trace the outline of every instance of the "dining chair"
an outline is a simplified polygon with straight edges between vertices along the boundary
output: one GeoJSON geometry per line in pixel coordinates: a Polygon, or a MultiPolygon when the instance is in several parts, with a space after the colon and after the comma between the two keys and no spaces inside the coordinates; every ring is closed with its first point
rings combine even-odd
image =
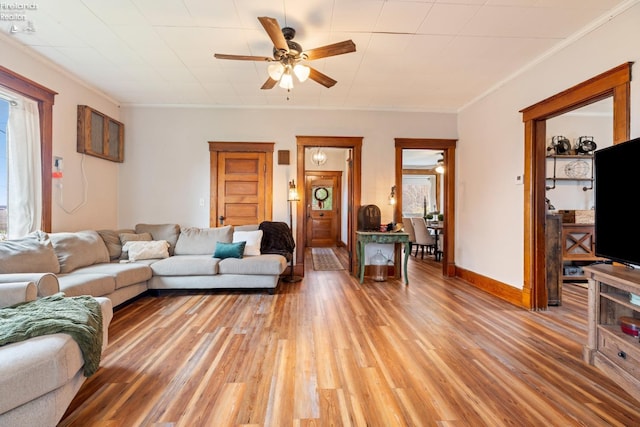
{"type": "Polygon", "coordinates": [[[426,221],[421,217],[410,218],[413,226],[415,237],[415,243],[417,246],[415,255],[417,258],[418,248],[422,249],[421,250],[421,258],[424,259],[425,248],[427,251],[427,253],[432,253],[435,249],[435,243],[436,245],[435,237],[431,234],[429,232],[427,228],[426,221]]]}
{"type": "MultiPolygon", "coordinates": [[[[415,245],[415,239],[416,241],[413,225],[411,221],[411,218],[405,217],[402,218],[403,228],[404,232],[406,232],[409,236],[409,253],[411,254],[413,246],[415,245]]],[[[416,252],[417,254],[417,250],[416,248],[416,252]]]]}

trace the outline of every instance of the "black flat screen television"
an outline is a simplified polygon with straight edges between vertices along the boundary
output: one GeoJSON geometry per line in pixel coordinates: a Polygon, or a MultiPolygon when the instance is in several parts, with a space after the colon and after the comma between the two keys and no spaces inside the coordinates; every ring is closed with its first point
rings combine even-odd
{"type": "Polygon", "coordinates": [[[640,184],[640,137],[595,151],[594,156],[595,181],[594,185],[595,195],[595,252],[596,256],[631,265],[640,265],[640,212],[638,208],[640,184]]]}

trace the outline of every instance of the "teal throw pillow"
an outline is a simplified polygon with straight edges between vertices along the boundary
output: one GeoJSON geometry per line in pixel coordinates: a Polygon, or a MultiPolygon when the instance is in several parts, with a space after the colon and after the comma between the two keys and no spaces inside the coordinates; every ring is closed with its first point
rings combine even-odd
{"type": "Polygon", "coordinates": [[[216,245],[215,252],[213,256],[215,258],[225,259],[226,258],[243,258],[243,255],[246,244],[246,241],[241,241],[239,242],[231,243],[217,242],[216,245]]]}

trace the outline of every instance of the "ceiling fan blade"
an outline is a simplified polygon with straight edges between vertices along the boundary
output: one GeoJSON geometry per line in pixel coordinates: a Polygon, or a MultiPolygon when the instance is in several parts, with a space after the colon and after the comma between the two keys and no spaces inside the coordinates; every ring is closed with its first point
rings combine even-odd
{"type": "Polygon", "coordinates": [[[338,55],[354,52],[356,51],[356,46],[352,40],[348,40],[341,42],[316,48],[304,52],[308,60],[318,59],[338,55]]]}
{"type": "Polygon", "coordinates": [[[265,90],[266,89],[271,89],[275,86],[278,81],[268,77],[268,78],[262,86],[261,89],[265,90]]]}
{"type": "Polygon", "coordinates": [[[273,43],[277,50],[282,50],[288,52],[289,50],[288,44],[276,19],[267,17],[258,17],[258,19],[266,31],[273,43]]]}
{"type": "Polygon", "coordinates": [[[337,83],[337,81],[326,75],[311,67],[310,68],[309,66],[310,70],[309,78],[326,87],[329,88],[333,86],[337,83]]]}
{"type": "Polygon", "coordinates": [[[217,53],[213,56],[218,59],[240,60],[251,61],[272,61],[273,59],[268,57],[260,56],[235,55],[229,54],[219,54],[217,53]]]}

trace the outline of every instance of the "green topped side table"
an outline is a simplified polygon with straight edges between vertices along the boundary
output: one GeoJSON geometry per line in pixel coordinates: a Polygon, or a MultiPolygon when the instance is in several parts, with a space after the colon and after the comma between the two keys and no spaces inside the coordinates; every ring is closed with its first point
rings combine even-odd
{"type": "MultiPolygon", "coordinates": [[[[365,266],[365,247],[367,243],[394,244],[400,244],[404,243],[405,247],[404,264],[404,271],[405,285],[409,284],[408,280],[407,267],[410,250],[409,234],[402,232],[377,232],[357,231],[356,234],[357,253],[359,266],[358,269],[359,279],[360,283],[363,283],[365,266]]],[[[396,272],[401,272],[397,265],[396,268],[396,272]]],[[[394,258],[398,259],[396,254],[394,254],[394,258]]]]}

